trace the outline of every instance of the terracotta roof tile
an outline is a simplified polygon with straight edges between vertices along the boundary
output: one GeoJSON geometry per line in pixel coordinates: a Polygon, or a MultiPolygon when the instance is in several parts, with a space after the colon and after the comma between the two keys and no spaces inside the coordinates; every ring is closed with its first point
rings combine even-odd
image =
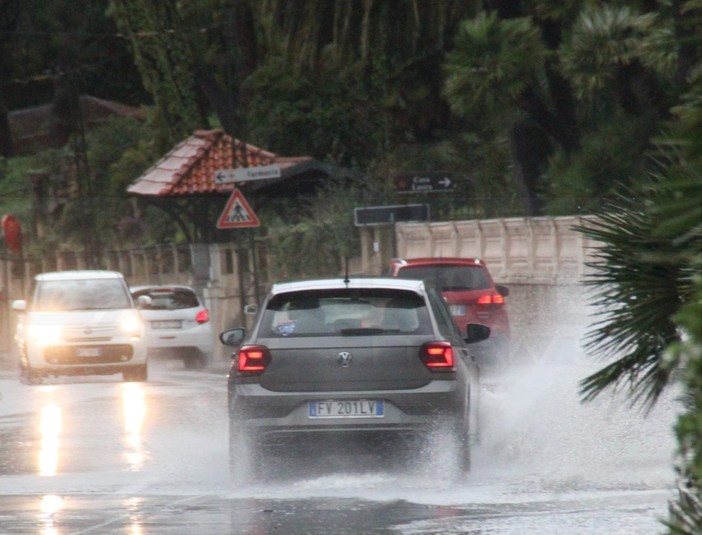
{"type": "Polygon", "coordinates": [[[245,167],[252,167],[277,163],[284,169],[313,159],[307,156],[297,157],[282,157],[241,141],[226,134],[221,130],[198,130],[191,136],[177,145],[159,161],[128,187],[128,192],[132,194],[154,196],[181,196],[232,191],[233,184],[216,184],[214,177],[217,170],[245,167]]]}

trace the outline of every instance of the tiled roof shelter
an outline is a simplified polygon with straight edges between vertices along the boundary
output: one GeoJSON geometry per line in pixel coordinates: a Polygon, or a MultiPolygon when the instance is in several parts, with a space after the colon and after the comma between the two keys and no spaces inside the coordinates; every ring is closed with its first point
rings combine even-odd
{"type": "Polygon", "coordinates": [[[217,218],[224,208],[230,195],[234,190],[235,183],[218,183],[215,178],[217,171],[278,165],[281,176],[236,183],[236,188],[243,192],[254,209],[274,197],[295,198],[312,194],[334,174],[341,174],[346,178],[356,178],[350,171],[336,168],[307,156],[283,157],[243,142],[226,134],[222,129],[197,131],[176,146],[128,187],[127,191],[164,210],[171,215],[177,214],[177,221],[190,241],[197,240],[203,242],[228,238],[229,233],[216,229],[217,218]]]}
{"type": "MultiPolygon", "coordinates": [[[[284,182],[310,171],[317,171],[316,180],[319,180],[319,172],[329,175],[329,169],[323,164],[308,156],[292,157],[283,157],[238,140],[228,135],[222,130],[199,130],[180,143],[128,187],[128,193],[142,196],[159,197],[183,197],[207,194],[228,193],[233,190],[233,183],[217,184],[214,177],[218,170],[272,165],[277,164],[281,170],[281,177],[247,183],[244,188],[248,191],[254,191],[279,182],[284,182]]],[[[277,190],[283,184],[277,184],[277,190]]]]}

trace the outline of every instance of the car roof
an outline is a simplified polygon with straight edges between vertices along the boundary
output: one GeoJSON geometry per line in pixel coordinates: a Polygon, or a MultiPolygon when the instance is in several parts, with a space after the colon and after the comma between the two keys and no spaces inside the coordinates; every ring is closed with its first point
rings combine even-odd
{"type": "Polygon", "coordinates": [[[123,275],[119,272],[106,270],[67,270],[65,271],[47,272],[38,274],[35,276],[35,280],[40,281],[56,281],[65,280],[88,279],[124,279],[123,275]]]}
{"type": "Polygon", "coordinates": [[[400,265],[400,267],[404,266],[435,265],[466,265],[480,267],[485,267],[485,263],[481,259],[477,258],[447,257],[423,257],[419,258],[401,259],[399,258],[393,259],[392,262],[400,265]]]}
{"type": "Polygon", "coordinates": [[[284,293],[293,291],[316,290],[337,289],[352,288],[350,289],[371,288],[382,288],[402,290],[409,290],[417,292],[424,292],[425,288],[424,282],[420,280],[414,280],[394,278],[376,277],[371,277],[367,278],[357,277],[346,279],[340,277],[332,279],[320,279],[297,281],[274,283],[271,289],[272,294],[284,293]]]}
{"type": "Polygon", "coordinates": [[[135,293],[133,292],[148,290],[187,290],[192,292],[196,291],[190,286],[180,284],[160,284],[156,285],[146,285],[130,286],[130,292],[135,293]]]}

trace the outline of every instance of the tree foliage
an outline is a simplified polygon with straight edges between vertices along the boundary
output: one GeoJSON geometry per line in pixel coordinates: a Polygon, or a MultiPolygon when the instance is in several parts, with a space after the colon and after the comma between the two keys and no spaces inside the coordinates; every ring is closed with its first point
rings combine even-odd
{"type": "Polygon", "coordinates": [[[613,201],[599,217],[578,229],[599,244],[589,265],[594,271],[585,281],[593,290],[593,302],[598,308],[599,321],[594,322],[585,348],[606,360],[613,361],[584,381],[581,387],[586,400],[592,399],[606,388],[626,382],[634,399],[643,401],[650,406],[670,382],[674,368],[664,358],[666,347],[680,339],[673,318],[682,304],[690,298],[690,269],[679,260],[685,247],[668,238],[654,234],[659,223],[633,194],[634,201],[624,197],[613,201]]]}
{"type": "MultiPolygon", "coordinates": [[[[601,242],[593,265],[594,273],[588,282],[596,288],[602,319],[591,333],[589,347],[594,353],[613,361],[581,383],[586,400],[606,390],[627,380],[634,400],[643,400],[650,405],[673,379],[682,379],[685,408],[677,423],[680,483],[678,498],[670,504],[670,514],[667,523],[670,533],[690,535],[702,532],[702,311],[702,208],[699,201],[702,197],[702,151],[698,142],[702,119],[699,103],[702,90],[700,71],[693,70],[678,104],[670,109],[676,120],[671,122],[669,132],[660,139],[656,161],[659,169],[636,194],[610,205],[590,228],[580,228],[587,235],[601,242]]],[[[702,23],[701,6],[688,3],[683,9],[697,8],[697,23],[702,23]]]]}
{"type": "MultiPolygon", "coordinates": [[[[680,476],[678,499],[671,503],[668,526],[672,535],[691,535],[702,532],[702,207],[698,201],[702,196],[702,149],[699,133],[702,129],[702,71],[698,70],[693,76],[690,90],[682,97],[680,105],[673,110],[680,121],[673,144],[677,152],[682,151],[684,158],[670,173],[670,181],[664,185],[665,201],[654,207],[654,211],[662,222],[657,230],[657,234],[668,237],[684,248],[679,260],[690,266],[693,272],[691,279],[693,291],[673,319],[682,333],[680,342],[668,347],[668,359],[682,371],[682,382],[684,389],[685,410],[678,419],[676,430],[678,441],[678,469],[680,476]]],[[[702,2],[689,2],[687,6],[697,8],[698,25],[702,26],[702,2]]]]}
{"type": "Polygon", "coordinates": [[[269,222],[267,237],[270,249],[277,252],[271,258],[271,270],[277,279],[288,279],[314,277],[334,277],[343,271],[345,261],[359,254],[358,229],[354,227],[352,213],[355,206],[362,204],[365,193],[361,183],[350,187],[345,179],[338,177],[330,181],[327,187],[311,198],[301,207],[299,203],[289,202],[273,207],[264,207],[260,214],[269,222]]]}
{"type": "Polygon", "coordinates": [[[191,134],[193,130],[207,125],[207,118],[199,106],[195,80],[195,59],[174,0],[111,0],[110,5],[111,13],[121,30],[127,35],[145,87],[153,96],[161,126],[160,132],[166,133],[162,145],[164,150],[191,134]]]}

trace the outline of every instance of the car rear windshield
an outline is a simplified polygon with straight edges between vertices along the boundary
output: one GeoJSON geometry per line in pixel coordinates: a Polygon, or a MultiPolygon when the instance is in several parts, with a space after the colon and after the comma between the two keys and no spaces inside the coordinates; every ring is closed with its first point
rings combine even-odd
{"type": "Polygon", "coordinates": [[[374,289],[341,289],[285,293],[276,295],[270,300],[262,317],[259,336],[267,337],[383,335],[422,334],[432,333],[432,329],[424,298],[420,295],[410,291],[372,288],[374,289]]]}
{"type": "Polygon", "coordinates": [[[415,279],[424,280],[442,291],[479,290],[490,288],[490,284],[485,272],[484,268],[476,266],[444,265],[436,265],[432,266],[408,266],[401,268],[398,272],[397,277],[405,279],[415,279]]]}
{"type": "Polygon", "coordinates": [[[158,310],[174,310],[198,307],[199,303],[198,299],[194,291],[187,289],[166,289],[161,288],[157,289],[146,289],[137,291],[132,294],[136,300],[139,296],[145,295],[151,297],[152,303],[148,306],[144,307],[145,309],[158,310]]]}
{"type": "Polygon", "coordinates": [[[80,310],[123,309],[133,307],[128,290],[121,279],[77,279],[75,280],[55,280],[39,281],[36,286],[32,308],[37,311],[62,311],[80,310]]]}

